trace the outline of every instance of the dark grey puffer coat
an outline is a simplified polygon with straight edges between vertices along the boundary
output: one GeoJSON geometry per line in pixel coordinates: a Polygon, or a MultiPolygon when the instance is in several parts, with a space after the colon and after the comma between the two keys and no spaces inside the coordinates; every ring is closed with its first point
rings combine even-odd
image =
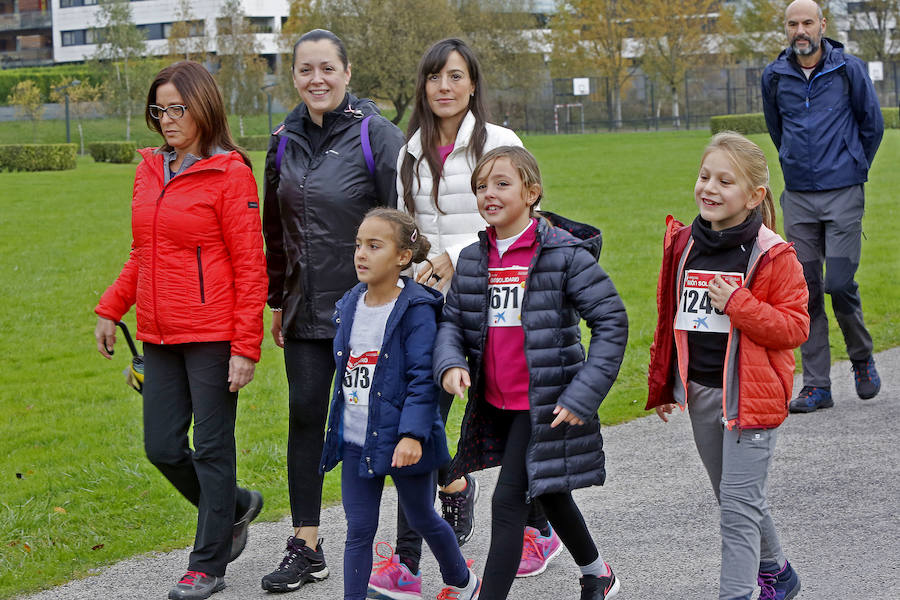
{"type": "MultiPolygon", "coordinates": [[[[601,245],[600,231],[590,226],[576,223],[545,212],[545,216],[558,228],[541,219],[538,226],[538,249],[529,268],[521,316],[525,337],[525,355],[530,375],[529,397],[532,432],[526,457],[530,499],[545,493],[564,492],[605,482],[604,456],[597,411],[619,372],[627,341],[627,318],[624,306],[611,280],[597,263],[601,245]],[[558,403],[586,422],[581,426],[562,425],[551,429],[554,408],[558,403]],[[592,333],[587,357],[581,343],[580,318],[585,319],[592,333]]],[[[434,374],[439,384],[445,371],[452,367],[467,367],[473,378],[457,451],[447,475],[448,481],[472,471],[499,465],[505,448],[504,434],[484,414],[482,357],[487,335],[488,295],[488,241],[483,231],[478,242],[461,251],[437,336],[434,357],[434,374]]]]}
{"type": "Polygon", "coordinates": [[[369,138],[375,164],[374,175],[368,170],[361,144],[361,124],[364,116],[379,114],[374,102],[347,94],[343,104],[324,116],[321,144],[315,150],[306,129],[312,126],[306,105],[299,104],[271,136],[265,167],[263,227],[266,242],[269,283],[268,304],[274,308],[283,308],[282,326],[285,337],[293,339],[328,339],[334,337],[335,330],[331,319],[337,301],[357,283],[353,259],[356,231],[365,213],[374,206],[396,206],[396,168],[399,151],[404,142],[402,132],[385,117],[375,116],[369,122],[369,138]],[[278,170],[275,164],[279,139],[285,136],[289,139],[278,170]]]}

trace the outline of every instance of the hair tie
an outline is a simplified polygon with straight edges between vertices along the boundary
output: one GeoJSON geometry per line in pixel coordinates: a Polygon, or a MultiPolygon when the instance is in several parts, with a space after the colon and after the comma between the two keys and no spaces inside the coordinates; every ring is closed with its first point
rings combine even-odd
{"type": "Polygon", "coordinates": [[[417,228],[414,228],[410,238],[411,243],[415,243],[418,237],[418,233],[417,228]]]}

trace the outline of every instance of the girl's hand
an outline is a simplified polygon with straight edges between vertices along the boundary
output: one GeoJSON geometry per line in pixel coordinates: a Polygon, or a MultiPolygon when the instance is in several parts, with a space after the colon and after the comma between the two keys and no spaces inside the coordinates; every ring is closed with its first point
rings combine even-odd
{"type": "Polygon", "coordinates": [[[417,276],[416,281],[421,284],[430,286],[437,290],[442,291],[449,285],[454,273],[453,265],[448,253],[446,252],[430,260],[431,266],[426,263],[422,263],[423,269],[417,276]]]}
{"type": "Polygon", "coordinates": [[[557,404],[553,411],[553,414],[557,415],[549,427],[554,428],[564,422],[570,425],[577,426],[583,425],[584,423],[581,419],[572,413],[567,409],[557,404]]]}
{"type": "Polygon", "coordinates": [[[279,348],[284,348],[284,340],[282,328],[282,316],[283,314],[281,310],[272,312],[272,321],[271,332],[275,343],[279,348]]]}
{"type": "Polygon", "coordinates": [[[98,351],[107,359],[113,358],[110,353],[114,348],[116,340],[115,334],[116,328],[116,323],[109,319],[102,317],[98,317],[97,324],[95,330],[95,336],[98,351]]]}
{"type": "Polygon", "coordinates": [[[462,398],[465,394],[467,388],[471,386],[471,382],[469,373],[466,369],[458,367],[452,367],[446,371],[442,377],[442,387],[446,392],[462,398]]]}
{"type": "Polygon", "coordinates": [[[715,309],[724,312],[725,306],[733,293],[739,288],[731,284],[724,280],[720,275],[716,275],[712,281],[708,284],[708,291],[710,302],[715,309]]]}
{"type": "Polygon", "coordinates": [[[416,464],[421,459],[422,453],[422,444],[417,440],[409,437],[405,437],[400,440],[395,448],[392,458],[391,467],[403,467],[416,464]]]}
{"type": "Polygon", "coordinates": [[[250,359],[240,356],[231,356],[229,363],[228,383],[230,383],[229,392],[236,392],[246,385],[253,379],[255,368],[255,363],[250,359]]]}
{"type": "Polygon", "coordinates": [[[667,423],[668,419],[666,415],[672,414],[677,405],[673,403],[669,403],[656,407],[655,410],[657,414],[661,420],[667,423]]]}

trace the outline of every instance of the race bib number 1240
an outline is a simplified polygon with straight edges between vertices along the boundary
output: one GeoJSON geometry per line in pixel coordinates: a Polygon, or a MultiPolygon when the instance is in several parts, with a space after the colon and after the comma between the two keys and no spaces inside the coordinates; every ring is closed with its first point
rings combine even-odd
{"type": "Polygon", "coordinates": [[[708,292],[708,286],[715,276],[720,275],[726,282],[739,287],[743,286],[743,273],[694,270],[686,270],[684,277],[684,284],[677,311],[675,329],[697,332],[726,333],[730,332],[730,318],[722,312],[714,308],[711,304],[708,292]]]}

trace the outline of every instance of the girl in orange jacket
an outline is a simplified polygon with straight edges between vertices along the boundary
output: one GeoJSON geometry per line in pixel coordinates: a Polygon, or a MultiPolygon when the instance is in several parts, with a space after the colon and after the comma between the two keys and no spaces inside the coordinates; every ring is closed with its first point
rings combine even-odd
{"type": "Polygon", "coordinates": [[[765,156],[757,145],[733,131],[716,134],[704,152],[694,193],[700,215],[687,227],[669,216],[657,296],[659,318],[651,351],[648,409],[654,409],[664,422],[677,405],[689,410],[695,442],[720,506],[722,553],[719,599],[749,600],[758,583],[762,590],[760,598],[784,600],[796,596],[801,582],[783,554],[766,499],[766,482],[778,427],[786,418],[793,385],[794,351],[808,336],[807,289],[794,249],[774,232],[774,211],[765,156]]]}

